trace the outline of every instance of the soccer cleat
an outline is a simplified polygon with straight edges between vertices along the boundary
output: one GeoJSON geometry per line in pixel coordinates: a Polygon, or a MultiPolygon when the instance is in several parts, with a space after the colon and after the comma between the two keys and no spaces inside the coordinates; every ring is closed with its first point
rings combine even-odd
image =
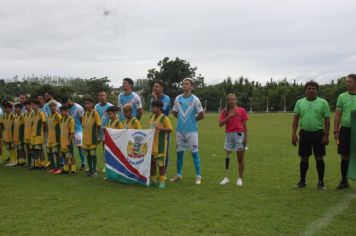
{"type": "Polygon", "coordinates": [[[56,174],[61,174],[62,172],[62,170],[61,169],[57,169],[51,173],[56,174]]]}
{"type": "Polygon", "coordinates": [[[90,172],[87,172],[86,176],[88,177],[92,177],[94,175],[90,172]]]}
{"type": "Polygon", "coordinates": [[[177,175],[173,177],[168,181],[173,182],[177,182],[181,180],[182,180],[182,176],[177,175]]]}
{"type": "Polygon", "coordinates": [[[230,178],[226,177],[220,182],[220,185],[224,185],[229,184],[229,179],[230,178]]]}
{"type": "Polygon", "coordinates": [[[76,176],[76,172],[71,172],[71,176],[76,176]]]}
{"type": "Polygon", "coordinates": [[[323,181],[319,181],[321,182],[318,182],[317,188],[319,189],[317,190],[325,190],[326,189],[325,185],[323,181]]]}
{"type": "Polygon", "coordinates": [[[305,188],[306,187],[306,183],[304,182],[298,182],[295,187],[296,188],[300,188],[298,189],[302,188],[305,188]]]}
{"type": "Polygon", "coordinates": [[[195,180],[195,184],[198,185],[200,185],[202,181],[201,178],[201,176],[196,176],[195,180]]]}
{"type": "Polygon", "coordinates": [[[163,189],[165,189],[165,182],[160,182],[160,185],[159,183],[158,188],[163,189]]]}
{"type": "Polygon", "coordinates": [[[243,185],[243,183],[242,178],[238,178],[236,184],[238,187],[242,187],[243,185]]]}
{"type": "Polygon", "coordinates": [[[337,188],[337,190],[346,189],[344,188],[349,188],[349,184],[347,180],[345,181],[341,181],[337,188]]]}
{"type": "Polygon", "coordinates": [[[9,167],[13,167],[17,165],[17,162],[13,162],[9,164],[9,167]]]}
{"type": "Polygon", "coordinates": [[[51,169],[47,172],[50,173],[52,173],[56,171],[56,169],[51,169]]]}
{"type": "Polygon", "coordinates": [[[92,175],[92,177],[98,177],[97,171],[96,173],[95,171],[92,175]]]}
{"type": "Polygon", "coordinates": [[[85,171],[85,166],[86,165],[82,164],[80,169],[81,171],[85,171]]]}

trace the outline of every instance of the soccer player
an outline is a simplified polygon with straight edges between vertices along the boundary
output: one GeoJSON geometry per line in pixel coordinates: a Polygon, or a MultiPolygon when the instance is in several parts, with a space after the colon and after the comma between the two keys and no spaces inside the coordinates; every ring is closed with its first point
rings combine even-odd
{"type": "MultiPolygon", "coordinates": [[[[3,112],[1,106],[0,108],[0,155],[2,158],[2,152],[3,154],[2,149],[2,144],[3,140],[2,139],[2,132],[1,132],[3,129],[3,112]]],[[[2,159],[0,157],[0,163],[2,163],[2,159]]]]}
{"type": "Polygon", "coordinates": [[[25,112],[23,113],[24,119],[24,142],[27,160],[27,167],[31,167],[32,164],[33,154],[31,147],[32,131],[32,125],[34,114],[34,112],[32,108],[32,102],[28,100],[25,103],[24,101],[25,108],[25,112]]]}
{"type": "Polygon", "coordinates": [[[24,115],[26,113],[22,113],[23,107],[24,106],[20,103],[16,103],[18,104],[15,104],[15,112],[14,129],[13,140],[16,148],[17,158],[17,164],[19,165],[23,165],[26,163],[25,158],[26,152],[25,154],[24,141],[25,118],[24,115]]]}
{"type": "Polygon", "coordinates": [[[50,167],[49,173],[53,173],[59,170],[60,168],[60,163],[58,163],[59,158],[60,134],[60,122],[62,118],[61,113],[60,115],[57,111],[57,104],[54,100],[49,102],[49,107],[51,112],[49,116],[47,118],[47,131],[48,135],[47,140],[46,147],[48,158],[49,163],[50,163],[49,167],[50,167]]]}
{"type": "Polygon", "coordinates": [[[40,110],[44,112],[45,112],[45,106],[46,102],[43,95],[42,94],[38,94],[40,95],[37,95],[37,100],[39,101],[40,105],[40,110]]]}
{"type": "MultiPolygon", "coordinates": [[[[95,109],[99,114],[101,121],[101,127],[99,135],[99,140],[97,141],[101,142],[103,141],[104,131],[108,121],[108,117],[106,113],[106,111],[112,104],[108,102],[107,101],[107,96],[105,91],[102,91],[98,93],[98,95],[99,103],[95,105],[95,109]]],[[[105,172],[105,166],[103,169],[103,172],[105,172]]],[[[104,162],[105,164],[105,160],[104,158],[104,162]]],[[[104,143],[103,144],[104,146],[104,143]]]]}
{"type": "Polygon", "coordinates": [[[204,119],[204,111],[201,104],[199,98],[192,94],[193,86],[193,80],[190,78],[185,78],[183,81],[183,94],[176,97],[174,102],[173,111],[174,116],[178,119],[176,131],[177,170],[177,175],[169,180],[173,182],[178,181],[182,179],[182,171],[184,152],[187,148],[191,151],[195,168],[196,173],[195,184],[201,184],[200,161],[198,145],[198,121],[204,119]]]}
{"type": "Polygon", "coordinates": [[[118,107],[119,107],[121,111],[120,116],[120,121],[122,121],[125,119],[123,113],[123,109],[124,105],[129,104],[133,105],[132,106],[132,113],[139,121],[143,114],[141,99],[138,94],[132,91],[133,86],[134,84],[133,80],[129,78],[124,78],[122,84],[123,92],[119,94],[118,99],[118,107]]]}
{"type": "Polygon", "coordinates": [[[82,125],[84,130],[83,135],[83,148],[85,153],[86,153],[89,169],[87,176],[92,176],[96,177],[97,173],[96,169],[97,163],[96,148],[97,146],[101,123],[100,117],[98,112],[94,110],[94,106],[92,98],[85,98],[84,103],[86,111],[83,117],[82,125]]]}
{"type": "Polygon", "coordinates": [[[292,143],[295,147],[299,141],[299,148],[298,153],[301,158],[300,165],[300,181],[297,183],[296,188],[302,188],[306,187],[306,174],[309,167],[309,157],[314,154],[316,162],[316,167],[318,174],[318,181],[317,188],[321,190],[325,189],[324,178],[325,166],[323,157],[326,155],[325,147],[329,142],[330,116],[330,109],[328,103],[325,99],[318,97],[318,92],[319,86],[315,81],[310,81],[305,84],[305,97],[297,101],[294,109],[294,113],[292,129],[292,143]],[[300,128],[299,135],[299,140],[297,135],[298,123],[300,128]]]}
{"type": "Polygon", "coordinates": [[[351,112],[356,109],[356,74],[351,74],[347,76],[346,83],[347,92],[342,93],[338,97],[336,107],[336,111],[334,123],[334,137],[338,144],[338,152],[341,156],[341,181],[337,188],[337,189],[341,189],[348,188],[349,184],[347,178],[347,173],[349,162],[350,151],[351,145],[351,112]]]}
{"type": "Polygon", "coordinates": [[[85,170],[85,164],[86,164],[82,146],[83,142],[83,133],[82,118],[84,115],[84,110],[82,106],[78,104],[73,102],[71,99],[67,98],[63,98],[63,105],[67,105],[69,114],[75,121],[75,132],[74,136],[75,144],[78,149],[79,154],[81,162],[81,170],[85,170]]]}
{"type": "Polygon", "coordinates": [[[123,129],[124,127],[124,126],[120,120],[118,118],[117,113],[119,110],[120,109],[116,106],[110,106],[106,111],[108,117],[109,119],[106,128],[119,129],[123,129]]]}
{"type": "Polygon", "coordinates": [[[43,152],[44,136],[45,131],[46,127],[46,117],[44,112],[40,111],[40,106],[39,102],[36,100],[32,102],[32,107],[34,112],[33,114],[33,118],[31,134],[31,146],[34,158],[34,165],[29,169],[36,169],[45,167],[46,165],[43,152]]]}
{"type": "Polygon", "coordinates": [[[160,179],[159,188],[164,189],[165,187],[165,160],[167,152],[167,147],[168,135],[173,129],[170,121],[168,117],[163,114],[163,102],[159,100],[153,100],[151,106],[152,114],[149,123],[150,128],[155,129],[154,139],[152,147],[151,169],[150,173],[151,181],[150,185],[154,186],[157,185],[157,176],[156,172],[157,166],[159,169],[160,179]]]}
{"type": "Polygon", "coordinates": [[[135,117],[134,117],[132,112],[133,108],[131,104],[130,103],[123,105],[123,110],[124,118],[123,125],[125,129],[142,129],[142,127],[140,121],[135,117]]]}
{"type": "Polygon", "coordinates": [[[61,173],[65,174],[69,173],[69,169],[71,171],[71,175],[75,175],[76,173],[76,163],[75,158],[73,154],[73,147],[75,128],[75,122],[73,118],[69,115],[69,108],[65,105],[64,105],[59,108],[63,117],[60,123],[60,128],[61,132],[60,139],[60,150],[61,154],[64,159],[64,171],[62,172],[57,170],[55,173],[61,173]]]}
{"type": "Polygon", "coordinates": [[[54,93],[51,91],[46,91],[44,94],[45,99],[46,103],[43,108],[45,112],[46,116],[50,116],[48,115],[51,114],[50,108],[49,107],[49,103],[53,101],[57,104],[57,108],[56,106],[57,112],[61,112],[60,111],[59,109],[62,104],[58,102],[54,99],[54,93]]]}
{"type": "Polygon", "coordinates": [[[22,113],[26,112],[26,109],[25,104],[28,100],[28,97],[26,93],[20,93],[19,96],[19,101],[23,106],[23,108],[22,113]]]}
{"type": "Polygon", "coordinates": [[[221,112],[219,120],[219,127],[225,125],[225,149],[226,153],[225,164],[226,175],[224,179],[220,182],[221,185],[225,185],[229,183],[228,171],[231,152],[235,151],[237,155],[238,165],[238,176],[236,184],[237,186],[241,187],[243,184],[244,160],[245,148],[247,144],[247,123],[248,117],[247,113],[244,108],[237,106],[237,99],[235,94],[228,94],[226,98],[226,108],[221,112]]]}
{"type": "Polygon", "coordinates": [[[13,140],[13,136],[14,124],[15,116],[12,112],[13,107],[11,103],[5,100],[2,104],[5,111],[5,113],[2,120],[3,126],[3,140],[5,147],[8,151],[9,153],[10,159],[9,163],[4,166],[16,166],[17,164],[16,154],[15,150],[15,146],[13,140]]]}

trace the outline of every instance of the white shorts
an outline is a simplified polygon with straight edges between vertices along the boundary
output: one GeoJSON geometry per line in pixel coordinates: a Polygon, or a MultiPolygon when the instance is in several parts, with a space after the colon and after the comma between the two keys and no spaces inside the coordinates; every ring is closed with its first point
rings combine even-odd
{"type": "Polygon", "coordinates": [[[176,132],[176,151],[178,152],[187,150],[187,149],[193,152],[198,152],[198,133],[196,132],[184,133],[176,132]]]}
{"type": "Polygon", "coordinates": [[[77,147],[81,147],[83,142],[83,133],[81,132],[75,132],[74,136],[75,144],[77,147]]]}

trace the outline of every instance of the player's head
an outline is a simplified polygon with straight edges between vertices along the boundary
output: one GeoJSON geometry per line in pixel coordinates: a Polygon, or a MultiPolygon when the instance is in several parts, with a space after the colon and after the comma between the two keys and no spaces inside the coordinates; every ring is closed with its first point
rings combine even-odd
{"type": "Polygon", "coordinates": [[[69,109],[67,105],[62,105],[59,109],[62,115],[64,116],[68,116],[69,115],[68,111],[69,109]]]}
{"type": "Polygon", "coordinates": [[[317,95],[318,94],[319,84],[316,82],[312,80],[306,83],[304,87],[305,91],[306,97],[310,99],[314,99],[317,95]]]}
{"type": "Polygon", "coordinates": [[[48,90],[48,91],[45,92],[44,95],[46,102],[48,102],[53,99],[54,95],[53,91],[48,90]]]}
{"type": "Polygon", "coordinates": [[[68,97],[63,97],[61,101],[63,105],[65,105],[69,107],[73,104],[73,101],[68,97]]]}
{"type": "Polygon", "coordinates": [[[92,110],[94,105],[94,102],[92,98],[90,97],[86,97],[82,100],[84,101],[84,105],[87,110],[92,110]]]}
{"type": "Polygon", "coordinates": [[[132,79],[128,78],[124,78],[123,80],[122,87],[124,91],[131,91],[133,87],[134,83],[132,79]]]}
{"type": "Polygon", "coordinates": [[[44,95],[43,94],[39,94],[35,97],[37,97],[37,99],[40,103],[40,105],[44,105],[45,103],[44,95]]]}
{"type": "Polygon", "coordinates": [[[348,91],[355,91],[356,89],[356,74],[351,74],[347,76],[346,82],[346,86],[348,91]]]}
{"type": "Polygon", "coordinates": [[[233,93],[231,93],[227,95],[226,98],[226,104],[228,109],[235,107],[237,102],[237,98],[235,94],[233,93]]]}
{"type": "Polygon", "coordinates": [[[182,85],[183,91],[187,92],[188,91],[192,91],[193,89],[194,82],[192,78],[185,78],[182,83],[182,85]]]}
{"type": "Polygon", "coordinates": [[[28,112],[29,111],[32,109],[32,101],[28,100],[23,103],[23,104],[28,112]]]}
{"type": "Polygon", "coordinates": [[[38,111],[40,106],[40,104],[38,100],[33,100],[32,103],[32,108],[36,111],[38,111]]]}
{"type": "Polygon", "coordinates": [[[113,120],[116,119],[117,115],[118,110],[119,112],[119,108],[116,106],[111,106],[106,110],[107,116],[108,114],[109,119],[113,120]]]}
{"type": "Polygon", "coordinates": [[[3,101],[2,104],[3,107],[6,113],[10,113],[12,111],[13,105],[12,106],[11,102],[7,101],[3,101]]]}
{"type": "Polygon", "coordinates": [[[165,85],[163,81],[155,81],[153,82],[152,91],[156,94],[162,94],[164,90],[165,86],[165,85]]]}
{"type": "Polygon", "coordinates": [[[22,103],[23,104],[28,98],[26,93],[20,93],[19,95],[19,99],[20,103],[22,103]]]}
{"type": "Polygon", "coordinates": [[[102,91],[98,93],[98,99],[100,103],[106,103],[107,101],[107,96],[105,91],[102,91]]]}
{"type": "Polygon", "coordinates": [[[23,108],[23,104],[19,103],[16,103],[14,107],[15,107],[15,111],[18,115],[19,114],[21,113],[23,108]]]}
{"type": "Polygon", "coordinates": [[[125,118],[131,118],[132,116],[132,107],[131,103],[128,103],[124,105],[123,108],[123,113],[125,118]]]}
{"type": "Polygon", "coordinates": [[[160,114],[162,111],[163,106],[163,102],[160,100],[155,100],[151,102],[151,109],[153,114],[160,114]]]}
{"type": "Polygon", "coordinates": [[[56,112],[57,108],[57,104],[54,100],[50,100],[49,103],[49,107],[52,114],[54,114],[56,112]]]}

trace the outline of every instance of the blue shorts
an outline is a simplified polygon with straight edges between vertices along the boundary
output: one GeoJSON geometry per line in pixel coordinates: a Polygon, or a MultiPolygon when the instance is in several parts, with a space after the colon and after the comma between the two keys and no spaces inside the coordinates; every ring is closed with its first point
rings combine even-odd
{"type": "Polygon", "coordinates": [[[230,151],[238,151],[243,150],[245,149],[245,145],[243,143],[244,137],[244,133],[242,132],[227,132],[225,138],[225,150],[230,151]]]}

